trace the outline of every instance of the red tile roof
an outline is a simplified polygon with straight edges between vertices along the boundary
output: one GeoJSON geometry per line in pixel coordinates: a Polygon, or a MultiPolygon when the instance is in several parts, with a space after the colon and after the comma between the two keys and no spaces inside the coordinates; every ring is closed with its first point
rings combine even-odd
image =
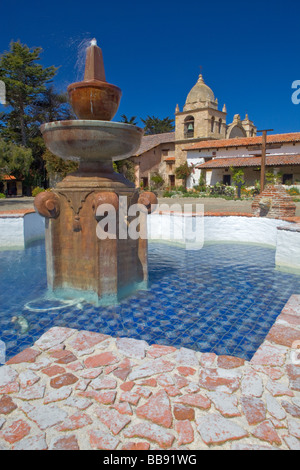
{"type": "MultiPolygon", "coordinates": [[[[237,147],[241,147],[253,145],[262,145],[262,136],[254,136],[256,137],[239,138],[212,140],[201,141],[190,145],[185,147],[184,150],[206,149],[215,148],[237,147]]],[[[277,134],[271,134],[267,135],[267,143],[277,143],[296,142],[300,142],[300,132],[295,133],[277,134]]]]}
{"type": "MultiPolygon", "coordinates": [[[[209,169],[231,167],[251,167],[260,166],[261,162],[261,157],[232,157],[230,158],[217,158],[213,159],[201,164],[196,165],[196,168],[203,169],[209,169]]],[[[300,155],[273,155],[271,156],[266,156],[266,166],[271,166],[294,165],[300,165],[300,155]]]]}
{"type": "Polygon", "coordinates": [[[3,175],[2,178],[6,181],[12,180],[16,180],[17,179],[13,176],[11,175],[3,175]]]}
{"type": "Polygon", "coordinates": [[[143,136],[142,139],[141,144],[138,150],[134,155],[134,156],[138,156],[146,152],[159,145],[164,143],[175,142],[175,133],[173,132],[168,132],[170,133],[166,133],[150,135],[143,136]]]}

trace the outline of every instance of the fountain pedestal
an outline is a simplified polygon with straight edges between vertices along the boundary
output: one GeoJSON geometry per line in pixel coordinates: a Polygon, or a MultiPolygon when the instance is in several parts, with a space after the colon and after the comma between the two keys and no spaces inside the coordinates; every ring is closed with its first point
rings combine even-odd
{"type": "MultiPolygon", "coordinates": [[[[124,176],[113,171],[112,162],[113,158],[120,160],[132,155],[139,147],[143,133],[142,129],[131,125],[101,120],[101,110],[105,108],[105,117],[109,108],[108,97],[113,87],[120,93],[118,88],[106,83],[102,65],[96,62],[102,60],[102,54],[92,49],[98,46],[93,45],[88,49],[85,81],[71,85],[69,89],[70,95],[77,104],[76,111],[81,119],[81,110],[85,117],[88,109],[92,109],[88,119],[55,122],[44,124],[41,129],[47,147],[54,154],[64,159],[76,159],[80,162],[78,171],[69,175],[51,191],[40,193],[35,199],[34,203],[38,212],[46,218],[46,248],[48,288],[60,294],[86,296],[92,301],[105,304],[114,303],[127,294],[139,288],[145,288],[148,279],[146,226],[148,214],[157,202],[156,196],[149,192],[140,193],[124,176]],[[139,204],[138,218],[141,236],[133,237],[128,234],[128,227],[135,216],[127,213],[134,204],[139,204]],[[101,96],[93,91],[95,87],[98,91],[104,89],[104,106],[101,106],[101,96]],[[91,107],[85,102],[91,94],[91,107]],[[105,225],[109,213],[112,217],[105,225]],[[96,108],[96,119],[93,113],[96,108]]],[[[115,97],[111,98],[115,104],[115,97]]]]}

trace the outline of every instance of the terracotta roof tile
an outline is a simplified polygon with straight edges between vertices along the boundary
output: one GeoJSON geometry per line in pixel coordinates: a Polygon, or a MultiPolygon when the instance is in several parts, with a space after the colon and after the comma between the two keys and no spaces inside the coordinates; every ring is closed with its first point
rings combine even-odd
{"type": "MultiPolygon", "coordinates": [[[[254,145],[258,145],[262,144],[262,136],[254,136],[256,137],[239,138],[212,140],[198,142],[185,147],[184,150],[204,149],[213,148],[237,147],[254,145]]],[[[271,134],[267,135],[267,143],[275,143],[296,142],[300,142],[300,132],[295,133],[277,134],[271,134]]]]}
{"type": "Polygon", "coordinates": [[[15,176],[9,175],[3,175],[2,178],[6,181],[12,180],[16,180],[15,176]]]}
{"type": "Polygon", "coordinates": [[[143,136],[142,139],[141,144],[138,150],[135,154],[134,156],[138,156],[155,147],[159,145],[164,143],[175,142],[175,133],[173,132],[168,132],[170,133],[166,133],[150,135],[143,136]]]}
{"type": "MultiPolygon", "coordinates": [[[[208,161],[202,164],[196,165],[196,168],[205,169],[223,168],[232,166],[235,167],[251,167],[260,166],[261,162],[261,157],[233,157],[229,158],[216,158],[208,161]]],[[[275,155],[271,156],[266,156],[266,166],[296,165],[300,165],[300,155],[275,155]]]]}

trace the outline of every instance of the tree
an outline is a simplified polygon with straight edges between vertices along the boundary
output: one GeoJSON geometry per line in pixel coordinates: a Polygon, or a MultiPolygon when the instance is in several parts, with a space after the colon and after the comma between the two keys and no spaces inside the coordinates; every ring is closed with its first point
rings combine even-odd
{"type": "Polygon", "coordinates": [[[156,190],[157,189],[161,189],[164,184],[164,178],[157,172],[153,174],[150,179],[153,184],[156,190]]]}
{"type": "Polygon", "coordinates": [[[10,43],[10,51],[3,53],[0,59],[0,79],[4,81],[6,88],[6,100],[9,106],[10,111],[2,116],[2,134],[17,144],[21,144],[24,148],[30,146],[30,132],[33,119],[29,113],[30,107],[34,103],[38,96],[46,91],[46,85],[54,76],[57,70],[55,66],[44,67],[38,63],[42,49],[38,47],[31,49],[18,41],[10,43]]]}
{"type": "Polygon", "coordinates": [[[242,168],[229,167],[232,174],[232,177],[233,181],[237,188],[238,198],[242,197],[241,196],[241,189],[244,184],[245,184],[244,177],[244,169],[242,168]]]}
{"type": "Polygon", "coordinates": [[[55,177],[58,176],[63,179],[68,173],[78,170],[78,163],[74,161],[66,161],[61,158],[56,156],[46,149],[42,156],[43,160],[44,160],[46,169],[48,174],[50,178],[50,184],[52,179],[55,180],[55,177]]]}
{"type": "Polygon", "coordinates": [[[188,166],[188,163],[186,162],[182,164],[175,169],[175,175],[177,179],[179,179],[183,180],[183,184],[186,189],[187,178],[191,175],[192,171],[192,168],[188,166]]]}
{"type": "Polygon", "coordinates": [[[21,146],[18,146],[10,142],[7,142],[0,138],[0,170],[2,174],[12,175],[20,179],[26,177],[29,171],[31,164],[33,160],[32,153],[31,149],[25,148],[21,146]]]}
{"type": "Polygon", "coordinates": [[[118,173],[122,174],[130,181],[134,183],[135,181],[135,166],[131,159],[125,159],[123,160],[113,162],[113,166],[115,171],[118,173]]]}
{"type": "Polygon", "coordinates": [[[68,94],[66,93],[60,93],[55,90],[53,85],[52,84],[36,97],[29,109],[33,122],[37,122],[38,126],[42,123],[72,119],[75,119],[76,117],[69,103],[68,94]]]}
{"type": "Polygon", "coordinates": [[[146,135],[150,135],[163,133],[172,132],[174,131],[174,119],[167,117],[163,119],[159,119],[159,118],[154,116],[150,117],[149,114],[145,120],[141,119],[145,126],[144,129],[144,134],[146,135]]]}
{"type": "Polygon", "coordinates": [[[133,117],[129,118],[124,114],[121,115],[121,121],[119,121],[127,124],[136,125],[137,125],[136,118],[138,117],[134,116],[131,116],[133,117]]]}

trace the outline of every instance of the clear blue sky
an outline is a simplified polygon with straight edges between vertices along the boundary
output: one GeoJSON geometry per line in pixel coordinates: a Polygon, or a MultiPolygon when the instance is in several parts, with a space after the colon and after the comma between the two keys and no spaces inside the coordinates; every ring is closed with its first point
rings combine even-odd
{"type": "Polygon", "coordinates": [[[205,82],[211,87],[219,101],[220,108],[226,103],[228,112],[227,123],[231,122],[233,115],[239,113],[243,119],[246,112],[259,128],[273,128],[275,133],[300,131],[300,106],[292,103],[292,82],[300,79],[300,36],[299,32],[300,4],[294,0],[254,1],[244,2],[239,1],[163,0],[157,1],[129,0],[98,1],[54,0],[50,2],[22,1],[6,2],[2,0],[0,6],[0,53],[9,49],[9,42],[19,40],[30,47],[42,46],[42,64],[61,66],[54,82],[60,91],[66,90],[68,84],[83,78],[84,56],[84,44],[94,36],[102,49],[107,81],[121,87],[123,94],[119,110],[114,120],[118,120],[122,114],[144,118],[148,115],[173,118],[176,104],[182,109],[188,92],[197,81],[201,65],[205,82]]]}

